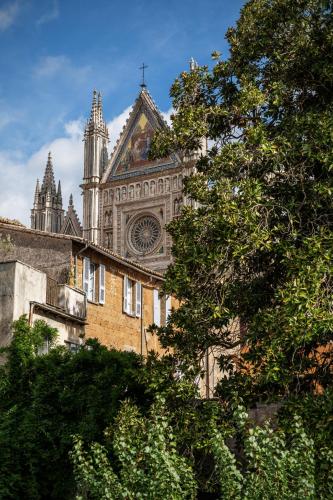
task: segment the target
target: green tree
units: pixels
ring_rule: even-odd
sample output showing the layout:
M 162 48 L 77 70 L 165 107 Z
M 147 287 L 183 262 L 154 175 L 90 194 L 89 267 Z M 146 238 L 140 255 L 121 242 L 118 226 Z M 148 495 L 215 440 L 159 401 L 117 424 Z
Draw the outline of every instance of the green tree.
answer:
M 110 462 L 108 452 L 106 448 L 96 443 L 92 444 L 88 452 L 84 452 L 82 440 L 76 437 L 72 458 L 78 486 L 78 499 L 87 498 L 98 499 L 159 499 L 174 500 L 190 498 L 195 498 L 196 483 L 193 471 L 185 459 L 177 452 L 175 436 L 170 426 L 165 412 L 163 398 L 158 398 L 156 403 L 152 407 L 148 418 L 139 414 L 138 408 L 127 402 L 123 405 L 113 428 L 107 430 L 107 436 L 112 439 L 112 445 L 113 455 Z
M 185 180 L 185 195 L 195 203 L 182 209 L 182 216 L 170 223 L 168 229 L 173 239 L 174 262 L 167 271 L 165 291 L 176 295 L 183 305 L 172 315 L 168 326 L 159 330 L 162 345 L 173 347 L 182 359 L 200 360 L 209 346 L 219 346 L 225 350 L 220 365 L 233 376 L 220 386 L 225 397 L 233 390 L 257 397 L 305 392 L 319 386 L 326 387 L 332 382 L 332 349 L 328 348 L 333 336 L 332 294 L 333 268 L 332 196 L 333 192 L 333 29 L 332 2 L 327 0 L 251 0 L 243 8 L 237 25 L 227 32 L 231 55 L 224 59 L 217 53 L 212 55 L 216 61 L 211 69 L 205 66 L 181 74 L 172 86 L 171 94 L 175 111 L 171 129 L 156 136 L 151 156 L 164 156 L 175 150 L 189 158 L 197 150 L 200 158 L 193 162 L 196 170 Z M 232 326 L 239 317 L 244 334 L 241 340 L 247 352 L 234 375 L 231 350 L 238 345 Z M 208 151 L 202 148 L 203 138 L 208 141 Z
M 158 398 L 147 417 L 140 415 L 138 408 L 127 402 L 124 403 L 113 426 L 106 431 L 109 442 L 107 447 L 94 442 L 86 450 L 82 439 L 75 437 L 73 451 L 71 452 L 77 484 L 77 499 L 103 499 L 118 500 L 122 498 L 155 500 L 160 498 L 174 500 L 182 500 L 188 498 L 200 498 L 200 491 L 197 497 L 197 478 L 190 463 L 180 456 L 176 446 L 177 436 L 171 431 L 170 418 L 162 399 Z M 236 457 L 226 444 L 226 431 L 213 420 L 207 422 L 210 438 L 204 445 L 214 461 L 214 468 L 210 478 L 215 486 L 211 497 L 229 500 L 295 500 L 321 498 L 327 498 L 328 486 L 323 484 L 323 491 L 315 496 L 315 475 L 313 442 L 305 432 L 300 417 L 293 417 L 290 428 L 290 435 L 286 435 L 283 431 L 275 429 L 268 423 L 261 427 L 254 427 L 243 408 L 238 406 L 235 411 L 233 417 L 235 423 L 234 432 L 240 432 L 243 449 L 242 461 Z
M 144 408 L 150 404 L 149 395 L 145 395 L 145 385 L 139 381 L 143 367 L 141 358 L 133 353 L 128 353 L 109 350 L 94 340 L 89 341 L 76 353 L 72 353 L 63 347 L 54 347 L 48 354 L 36 355 L 46 336 L 50 341 L 55 335 L 55 331 L 43 322 L 38 322 L 31 328 L 26 318 L 22 318 L 13 324 L 13 340 L 7 351 L 7 362 L 0 369 L 0 498 L 57 499 L 73 498 L 74 483 L 72 469 L 68 454 L 72 446 L 72 435 L 78 433 L 87 441 L 104 441 L 103 430 L 112 423 L 117 414 L 122 399 L 130 398 Z

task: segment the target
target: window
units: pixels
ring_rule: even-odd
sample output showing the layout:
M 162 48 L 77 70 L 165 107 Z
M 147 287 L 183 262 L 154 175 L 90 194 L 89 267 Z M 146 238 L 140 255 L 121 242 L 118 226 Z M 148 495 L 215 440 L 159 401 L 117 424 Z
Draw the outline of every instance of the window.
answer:
M 154 289 L 153 292 L 153 321 L 157 326 L 161 326 L 161 301 L 159 295 L 159 291 L 156 289 Z
M 105 265 L 101 264 L 99 266 L 99 302 L 100 304 L 104 304 L 105 302 Z
M 74 353 L 78 352 L 81 346 L 79 343 L 66 340 L 65 339 L 65 344 L 69 351 L 73 352 Z
M 124 276 L 123 285 L 123 312 L 132 316 L 141 317 L 142 288 L 141 283 L 136 282 L 132 280 L 126 276 Z
M 90 301 L 97 301 L 101 304 L 105 304 L 105 265 L 101 264 L 98 266 L 89 259 L 86 256 L 83 260 L 83 289 L 86 293 L 87 299 Z M 98 268 L 98 278 L 96 281 L 97 273 Z

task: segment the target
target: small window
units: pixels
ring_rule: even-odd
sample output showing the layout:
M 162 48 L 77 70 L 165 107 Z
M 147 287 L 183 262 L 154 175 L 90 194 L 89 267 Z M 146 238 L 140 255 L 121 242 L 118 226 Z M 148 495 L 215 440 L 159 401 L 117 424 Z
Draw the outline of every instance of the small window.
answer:
M 104 304 L 105 302 L 105 265 L 101 264 L 99 266 L 99 302 L 100 304 Z
M 87 297 L 88 300 L 93 301 L 95 300 L 95 272 L 96 268 L 95 264 L 91 262 L 89 258 L 85 257 L 83 261 L 83 289 L 86 293 Z
M 132 316 L 140 317 L 141 315 L 142 288 L 141 284 L 131 279 L 124 275 L 123 286 L 123 312 Z
M 72 353 L 78 352 L 81 346 L 79 343 L 74 342 L 65 340 L 65 344 L 69 351 L 74 352 Z
M 159 291 L 156 289 L 154 289 L 153 292 L 153 321 L 158 327 L 161 326 L 161 301 L 159 295 Z

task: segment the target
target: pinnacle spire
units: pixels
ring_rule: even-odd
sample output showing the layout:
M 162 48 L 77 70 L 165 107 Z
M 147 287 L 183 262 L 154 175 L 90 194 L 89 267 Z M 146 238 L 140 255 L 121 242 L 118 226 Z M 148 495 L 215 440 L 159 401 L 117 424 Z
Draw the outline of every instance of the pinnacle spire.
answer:
M 73 206 L 73 196 L 71 192 L 69 199 L 69 206 Z
M 58 183 L 57 197 L 58 203 L 62 205 L 62 197 L 61 184 L 60 179 Z
M 93 94 L 92 105 L 91 109 L 90 122 L 91 122 L 95 123 L 97 118 L 97 92 L 94 88 Z
M 45 170 L 42 186 L 42 190 L 45 191 L 49 191 L 55 194 L 56 192 L 56 188 L 53 170 L 53 166 L 52 161 L 51 152 L 48 153 L 48 158 Z
M 37 178 L 36 186 L 35 190 L 34 201 L 34 205 L 36 205 L 36 207 L 37 207 L 39 199 L 40 188 L 39 179 Z
M 103 117 L 102 102 L 102 98 L 101 93 L 94 89 L 93 95 L 90 117 L 87 123 L 85 131 L 85 137 L 90 134 L 96 131 L 101 132 L 108 138 L 108 129 Z

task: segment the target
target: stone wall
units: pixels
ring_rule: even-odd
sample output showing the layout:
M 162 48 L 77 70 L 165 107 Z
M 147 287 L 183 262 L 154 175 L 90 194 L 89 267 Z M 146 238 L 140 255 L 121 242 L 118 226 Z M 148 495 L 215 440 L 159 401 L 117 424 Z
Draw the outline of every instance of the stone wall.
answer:
M 132 350 L 138 353 L 146 354 L 147 350 L 154 350 L 162 353 L 156 335 L 148 334 L 146 330 L 153 322 L 153 290 L 161 286 L 162 280 L 155 279 L 135 270 L 132 270 L 126 266 L 111 261 L 111 259 L 96 252 L 90 248 L 77 257 L 76 272 L 77 279 L 76 286 L 82 288 L 83 256 L 89 257 L 96 265 L 105 264 L 105 303 L 101 305 L 97 302 L 87 301 L 87 321 L 85 338 L 98 338 L 101 343 L 110 347 L 114 347 L 121 350 Z M 141 283 L 143 300 L 142 318 L 129 315 L 123 312 L 123 283 L 125 274 L 130 279 Z
M 0 224 L 0 262 L 14 260 L 19 260 L 31 266 L 44 272 L 59 283 L 66 283 L 69 279 L 71 259 L 71 248 L 72 244 L 71 240 L 63 236 L 47 235 L 49 234 L 36 231 L 32 231 L 21 227 L 16 227 L 4 224 Z

